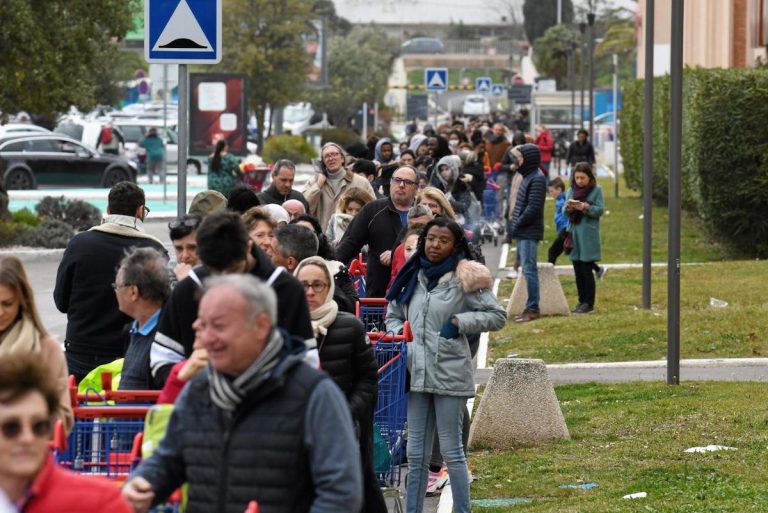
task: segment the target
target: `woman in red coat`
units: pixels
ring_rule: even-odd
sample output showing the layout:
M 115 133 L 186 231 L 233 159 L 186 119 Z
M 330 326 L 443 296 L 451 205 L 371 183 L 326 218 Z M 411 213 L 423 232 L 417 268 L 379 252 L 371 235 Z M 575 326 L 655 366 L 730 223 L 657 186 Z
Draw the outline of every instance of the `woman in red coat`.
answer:
M 59 405 L 59 391 L 36 356 L 29 354 L 0 356 L 0 490 L 22 513 L 94 513 L 106 511 L 113 513 L 132 513 L 130 506 L 121 496 L 119 488 L 112 482 L 97 476 L 85 476 L 72 473 L 58 466 L 50 453 L 49 444 L 53 420 Z
M 541 168 L 546 171 L 546 175 L 548 178 L 554 147 L 554 140 L 552 135 L 545 125 L 540 125 L 537 131 L 537 135 L 535 142 L 540 151 L 541 157 Z

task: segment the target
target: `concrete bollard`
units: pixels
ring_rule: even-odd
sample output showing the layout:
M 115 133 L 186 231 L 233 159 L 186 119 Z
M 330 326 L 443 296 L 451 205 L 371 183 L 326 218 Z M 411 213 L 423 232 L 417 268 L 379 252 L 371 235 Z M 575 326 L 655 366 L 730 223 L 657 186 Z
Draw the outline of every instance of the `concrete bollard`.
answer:
M 515 447 L 537 445 L 556 439 L 569 439 L 570 436 L 544 362 L 537 359 L 517 359 L 503 358 L 496 361 L 493 372 L 483 394 L 471 426 L 468 445 L 470 449 L 487 449 L 508 450 Z
M 570 315 L 570 309 L 561 284 L 559 279 L 552 264 L 547 262 L 537 264 L 538 269 L 540 292 L 540 298 L 539 305 L 541 315 Z M 525 278 L 520 269 L 518 276 L 507 306 L 507 313 L 509 318 L 521 314 L 525 308 L 527 297 L 527 287 Z

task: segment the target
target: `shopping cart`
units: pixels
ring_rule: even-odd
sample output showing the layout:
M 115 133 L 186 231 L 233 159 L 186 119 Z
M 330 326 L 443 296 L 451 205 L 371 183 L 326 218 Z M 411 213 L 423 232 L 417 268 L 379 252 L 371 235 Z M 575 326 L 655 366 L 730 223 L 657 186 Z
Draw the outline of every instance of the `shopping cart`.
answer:
M 487 242 L 493 242 L 496 247 L 499 241 L 499 236 L 503 231 L 498 221 L 499 214 L 497 211 L 498 206 L 497 197 L 497 192 L 500 188 L 493 179 L 488 179 L 486 183 L 486 187 L 483 194 L 483 214 L 481 219 L 477 224 L 475 230 L 480 244 Z
M 241 182 L 249 187 L 255 192 L 261 192 L 271 172 L 271 166 L 265 165 L 259 166 L 252 162 L 245 162 L 240 165 L 241 174 L 240 179 Z
M 366 332 L 378 332 L 385 331 L 384 321 L 386 316 L 387 306 L 387 300 L 383 298 L 360 298 L 356 304 L 356 316 L 363 324 Z
M 407 416 L 407 390 L 406 385 L 407 343 L 412 340 L 410 325 L 406 322 L 402 335 L 381 332 L 367 333 L 373 345 L 378 367 L 378 394 L 377 403 L 374 413 L 374 428 L 378 430 L 386 444 L 389 455 L 389 468 L 376 468 L 377 475 L 382 486 L 387 489 L 396 491 L 401 479 L 401 457 L 405 449 L 407 434 L 406 420 Z
M 73 410 L 75 422 L 69 437 L 64 437 L 63 424 L 57 423 L 53 446 L 55 459 L 62 466 L 72 471 L 82 474 L 101 475 L 119 482 L 125 482 L 138 456 L 134 449 L 136 436 L 143 430 L 145 416 L 148 410 L 148 406 L 75 406 Z
M 356 260 L 352 261 L 349 266 L 349 274 L 353 277 L 355 290 L 359 298 L 364 298 L 366 294 L 365 280 L 367 265 L 361 252 Z
M 80 405 L 84 406 L 89 405 L 120 404 L 150 405 L 155 404 L 160 395 L 161 391 L 157 390 L 112 390 L 112 372 L 103 372 L 100 377 L 101 379 L 101 390 L 92 389 L 88 389 L 83 392 L 79 392 L 73 375 L 69 377 L 68 386 L 70 393 L 70 397 L 72 405 Z

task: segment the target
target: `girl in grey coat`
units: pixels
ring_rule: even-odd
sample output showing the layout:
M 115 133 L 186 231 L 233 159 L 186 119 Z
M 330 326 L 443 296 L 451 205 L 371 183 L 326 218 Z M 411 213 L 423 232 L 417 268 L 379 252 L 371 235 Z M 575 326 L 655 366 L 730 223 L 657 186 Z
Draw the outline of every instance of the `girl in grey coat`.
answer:
M 506 321 L 506 313 L 490 289 L 492 282 L 490 271 L 483 265 L 466 259 L 469 251 L 464 232 L 458 224 L 444 218 L 437 218 L 427 224 L 420 238 L 417 251 L 399 272 L 387 296 L 389 303 L 386 320 L 387 329 L 399 333 L 406 319 L 410 322 L 415 341 L 408 347 L 407 361 L 411 379 L 407 418 L 409 428 L 408 455 L 407 513 L 420 513 L 423 507 L 433 435 L 436 426 L 443 458 L 448 468 L 456 513 L 470 512 L 469 484 L 467 466 L 462 441 L 462 422 L 466 400 L 475 394 L 471 353 L 465 334 L 501 329 Z

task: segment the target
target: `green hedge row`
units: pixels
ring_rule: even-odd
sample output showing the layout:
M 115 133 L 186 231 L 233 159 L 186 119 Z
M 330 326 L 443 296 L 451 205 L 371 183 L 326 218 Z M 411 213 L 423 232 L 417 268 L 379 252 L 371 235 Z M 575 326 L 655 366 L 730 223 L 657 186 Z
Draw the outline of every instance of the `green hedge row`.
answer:
M 768 69 L 733 69 L 721 70 L 687 69 L 684 76 L 683 93 L 682 200 L 684 209 L 704 220 L 712 235 L 744 256 L 768 257 L 768 129 Z M 622 154 L 627 185 L 635 189 L 642 189 L 643 108 L 644 102 L 643 80 L 629 83 L 624 89 L 621 122 Z M 669 77 L 655 78 L 654 91 L 653 161 L 654 165 L 653 198 L 657 204 L 666 204 L 668 195 Z

